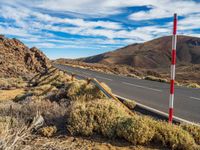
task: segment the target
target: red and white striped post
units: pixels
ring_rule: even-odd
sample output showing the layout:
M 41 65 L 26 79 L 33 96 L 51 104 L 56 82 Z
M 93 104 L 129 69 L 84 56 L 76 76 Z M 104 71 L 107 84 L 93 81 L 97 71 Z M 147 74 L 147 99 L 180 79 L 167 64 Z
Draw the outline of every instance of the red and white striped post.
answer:
M 171 75 L 170 90 L 169 106 L 169 123 L 172 123 L 173 119 L 173 111 L 174 95 L 174 88 L 175 76 L 175 72 L 176 56 L 176 48 L 177 38 L 176 34 L 177 30 L 177 14 L 174 14 L 173 29 L 172 44 L 172 51 L 171 56 L 172 54 L 171 61 Z

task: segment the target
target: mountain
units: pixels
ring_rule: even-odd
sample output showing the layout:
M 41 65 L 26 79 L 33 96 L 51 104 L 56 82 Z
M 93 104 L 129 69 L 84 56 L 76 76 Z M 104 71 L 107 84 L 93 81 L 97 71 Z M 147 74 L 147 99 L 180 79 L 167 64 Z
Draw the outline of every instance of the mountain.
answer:
M 31 48 L 29 48 L 20 41 L 14 38 L 15 39 L 10 39 L 0 34 L 0 77 L 17 77 L 19 76 L 26 77 L 30 75 L 30 73 L 36 73 L 45 71 L 47 68 L 51 66 L 50 61 L 40 50 L 35 47 Z
M 129 65 L 134 67 L 149 68 L 147 69 L 156 68 L 163 68 L 170 66 L 171 54 L 171 49 L 172 37 L 170 36 L 166 36 L 164 37 L 163 37 L 146 42 L 138 44 L 134 44 L 109 52 L 98 55 L 85 58 L 81 59 L 81 61 L 89 63 L 95 63 L 116 64 L 124 64 Z M 183 36 L 182 37 L 181 35 L 177 37 L 177 64 L 183 65 L 184 63 L 185 65 L 192 64 L 200 64 L 200 38 L 195 37 Z

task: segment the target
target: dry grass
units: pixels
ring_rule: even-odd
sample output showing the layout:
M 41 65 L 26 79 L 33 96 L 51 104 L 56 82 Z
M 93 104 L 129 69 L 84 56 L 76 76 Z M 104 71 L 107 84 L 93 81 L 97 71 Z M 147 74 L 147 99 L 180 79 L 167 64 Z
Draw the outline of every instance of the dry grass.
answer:
M 0 101 L 9 100 L 13 100 L 17 95 L 21 95 L 25 93 L 25 90 L 23 89 L 17 89 L 13 90 L 0 90 Z
M 27 83 L 21 78 L 0 78 L 0 89 L 4 89 L 19 88 L 23 88 L 27 86 Z
M 57 131 L 57 127 L 55 126 L 49 126 L 41 128 L 39 132 L 44 136 L 46 137 L 50 137 L 54 136 Z
M 31 85 L 41 85 L 39 86 L 49 84 L 53 85 L 57 87 L 59 87 L 67 83 L 71 80 L 71 77 L 67 74 L 53 67 L 51 67 L 46 73 L 42 74 L 38 74 L 30 80 Z

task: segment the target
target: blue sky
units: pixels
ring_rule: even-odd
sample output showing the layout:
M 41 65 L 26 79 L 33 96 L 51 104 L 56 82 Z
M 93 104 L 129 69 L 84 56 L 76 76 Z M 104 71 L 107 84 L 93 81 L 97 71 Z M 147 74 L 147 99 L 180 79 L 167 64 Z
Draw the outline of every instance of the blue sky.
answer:
M 144 42 L 162 36 L 170 35 L 172 30 L 172 17 L 175 12 L 179 15 L 178 28 L 178 34 L 181 34 L 200 37 L 200 0 L 136 0 L 25 0 L 6 0 L 4 1 L 0 1 L 0 33 L 12 38 L 14 37 L 19 39 L 30 47 L 35 46 L 41 49 L 46 55 L 52 59 L 61 58 L 76 58 L 90 56 L 119 48 L 130 44 Z

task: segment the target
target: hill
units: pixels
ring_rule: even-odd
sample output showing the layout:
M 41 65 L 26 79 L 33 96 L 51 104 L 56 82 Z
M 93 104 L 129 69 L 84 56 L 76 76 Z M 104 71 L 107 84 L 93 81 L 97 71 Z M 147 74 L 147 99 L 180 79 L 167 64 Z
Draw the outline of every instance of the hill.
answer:
M 36 73 L 45 71 L 49 66 L 50 68 L 50 62 L 48 58 L 38 49 L 36 47 L 30 48 L 29 48 L 20 41 L 15 38 L 11 39 L 4 37 L 6 36 L 0 35 L 0 68 L 1 72 L 0 73 L 0 77 L 17 77 L 21 76 L 22 77 L 26 77 L 30 75 L 32 73 Z
M 124 64 L 129 65 L 134 67 L 147 68 L 165 68 L 169 66 L 170 66 L 171 52 L 171 36 L 166 36 L 164 37 L 163 37 L 146 42 L 138 44 L 133 44 L 116 50 L 111 52 L 109 52 L 94 56 L 81 59 L 83 61 L 89 63 L 94 63 L 115 64 Z M 186 65 L 191 64 L 200 64 L 200 38 L 195 37 L 183 36 L 178 36 L 177 39 L 177 63 Z

